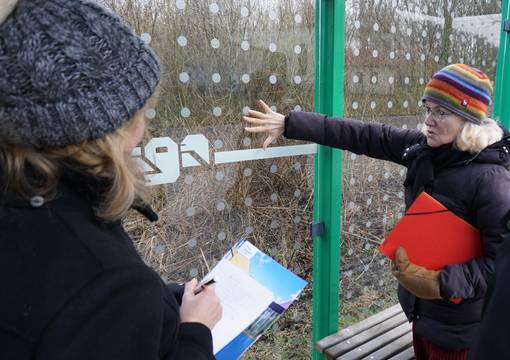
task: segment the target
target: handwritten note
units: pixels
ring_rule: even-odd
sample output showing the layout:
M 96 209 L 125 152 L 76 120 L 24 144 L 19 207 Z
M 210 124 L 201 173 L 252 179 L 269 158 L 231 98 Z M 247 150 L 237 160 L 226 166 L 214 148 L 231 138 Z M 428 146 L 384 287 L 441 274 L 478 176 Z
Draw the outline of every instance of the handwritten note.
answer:
M 212 332 L 213 337 L 214 353 L 219 351 L 245 329 L 263 313 L 274 299 L 273 294 L 267 289 L 261 285 L 240 268 L 227 260 L 221 260 L 210 273 L 215 276 L 220 280 L 215 284 L 217 294 L 220 299 L 223 310 L 222 320 L 215 326 Z

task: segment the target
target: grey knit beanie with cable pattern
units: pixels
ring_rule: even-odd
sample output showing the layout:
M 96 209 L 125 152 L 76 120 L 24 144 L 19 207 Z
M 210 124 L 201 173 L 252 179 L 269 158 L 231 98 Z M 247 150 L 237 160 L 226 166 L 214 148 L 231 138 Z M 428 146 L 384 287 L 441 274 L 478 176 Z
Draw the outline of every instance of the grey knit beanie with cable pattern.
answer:
M 142 108 L 155 91 L 160 79 L 160 62 L 154 52 L 116 15 L 92 1 L 79 0 L 0 0 L 0 141 L 36 147 L 59 147 L 99 138 L 113 131 L 132 118 L 136 111 Z

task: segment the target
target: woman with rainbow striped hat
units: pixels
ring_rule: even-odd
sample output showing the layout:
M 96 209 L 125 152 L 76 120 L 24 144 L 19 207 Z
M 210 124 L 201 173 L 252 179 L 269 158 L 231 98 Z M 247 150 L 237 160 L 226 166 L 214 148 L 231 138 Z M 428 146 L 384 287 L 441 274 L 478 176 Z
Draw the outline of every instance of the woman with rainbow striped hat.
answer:
M 425 116 L 422 130 L 403 129 L 384 124 L 363 122 L 351 119 L 335 119 L 321 114 L 293 111 L 285 116 L 271 110 L 264 102 L 260 100 L 261 111 L 251 111 L 243 119 L 251 125 L 245 128 L 247 132 L 267 134 L 264 148 L 281 135 L 293 139 L 306 140 L 397 163 L 408 168 L 404 184 L 406 209 L 423 190 L 439 201 L 457 215 L 480 230 L 484 256 L 461 264 L 450 264 L 438 272 L 410 263 L 404 248 L 398 249 L 392 271 L 399 282 L 398 293 L 400 303 L 413 327 L 413 342 L 416 359 L 453 360 L 467 359 L 470 348 L 480 326 L 484 298 L 494 269 L 494 260 L 499 247 L 509 231 L 501 220 L 510 210 L 510 174 L 507 169 L 510 164 L 510 134 L 494 120 L 487 116 L 491 104 L 492 87 L 489 77 L 481 71 L 463 64 L 451 64 L 436 72 L 426 85 L 422 99 Z M 463 298 L 459 304 L 451 303 L 450 298 Z

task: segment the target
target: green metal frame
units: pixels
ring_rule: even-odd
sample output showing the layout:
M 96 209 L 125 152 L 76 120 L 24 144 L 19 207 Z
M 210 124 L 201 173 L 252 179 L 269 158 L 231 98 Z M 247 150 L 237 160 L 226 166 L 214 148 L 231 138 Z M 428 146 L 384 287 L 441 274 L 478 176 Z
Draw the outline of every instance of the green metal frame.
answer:
M 509 0 L 503 0 L 502 3 L 501 30 L 500 45 L 499 44 L 498 58 L 495 89 L 494 96 L 495 101 L 494 106 L 494 117 L 499 120 L 508 128 L 510 127 L 510 102 L 507 100 L 510 93 L 510 32 L 505 32 L 503 28 L 504 22 L 506 20 L 510 20 L 510 4 Z
M 313 345 L 320 339 L 338 330 L 339 284 L 340 258 L 341 198 L 341 151 L 324 146 L 319 146 L 315 159 L 314 194 L 314 222 L 324 222 L 325 228 L 324 234 L 313 238 L 313 326 L 312 337 Z M 338 117 L 343 115 L 344 82 L 344 24 L 345 2 L 341 0 L 316 0 L 315 41 L 315 111 L 332 116 Z M 318 359 L 322 357 L 314 347 L 312 359 Z

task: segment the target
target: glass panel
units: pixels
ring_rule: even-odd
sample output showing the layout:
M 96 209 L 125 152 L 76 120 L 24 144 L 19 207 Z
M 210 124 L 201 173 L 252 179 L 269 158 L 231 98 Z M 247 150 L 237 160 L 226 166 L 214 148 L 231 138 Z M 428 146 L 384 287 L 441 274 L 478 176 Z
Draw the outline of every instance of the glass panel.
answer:
M 244 132 L 241 117 L 250 107 L 256 107 L 256 99 L 263 99 L 275 110 L 286 113 L 293 109 L 313 110 L 314 51 L 314 0 L 260 2 L 248 0 L 225 1 L 167 0 L 104 0 L 108 5 L 119 13 L 154 47 L 161 58 L 164 68 L 159 105 L 149 113 L 151 134 L 144 142 L 139 151 L 147 170 L 147 177 L 153 186 L 152 203 L 161 216 L 160 221 L 153 226 L 135 217 L 127 219 L 126 225 L 145 261 L 169 281 L 186 281 L 193 277 L 201 278 L 241 236 L 247 237 L 251 242 L 300 276 L 310 280 L 312 251 L 308 227 L 312 219 L 312 190 L 313 158 L 309 147 L 299 150 L 306 155 L 279 157 L 257 160 L 259 152 L 245 154 L 239 151 L 261 148 L 261 139 L 252 137 Z M 284 316 L 285 328 L 269 335 L 269 342 L 260 341 L 247 357 L 265 358 L 308 358 L 310 353 L 311 321 L 311 289 L 309 285 L 300 299 Z M 281 140 L 276 145 L 284 156 L 289 150 L 284 146 L 300 144 Z M 243 154 L 251 161 L 240 161 Z M 158 168 L 154 165 L 155 160 L 163 165 Z M 289 341 L 289 337 L 300 339 Z
M 381 122 L 404 128 L 420 128 L 421 120 L 419 105 L 425 84 L 436 71 L 450 63 L 462 63 L 482 69 L 494 80 L 500 32 L 501 2 L 492 0 L 477 2 L 461 2 L 457 0 L 441 0 L 432 2 L 421 0 L 349 0 L 346 4 L 346 64 L 345 75 L 346 83 L 345 114 L 350 117 L 371 121 Z M 404 212 L 403 187 L 405 168 L 387 162 L 375 160 L 345 152 L 343 166 L 343 213 L 341 281 L 342 297 L 340 322 L 343 326 L 396 303 L 396 282 L 390 273 L 388 261 L 378 253 L 377 246 Z

